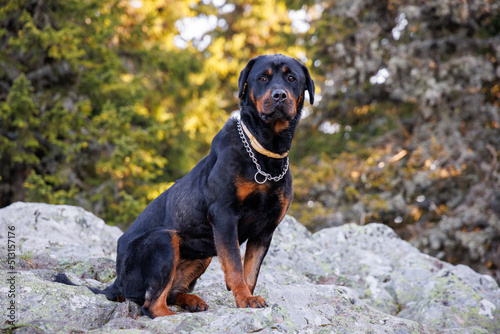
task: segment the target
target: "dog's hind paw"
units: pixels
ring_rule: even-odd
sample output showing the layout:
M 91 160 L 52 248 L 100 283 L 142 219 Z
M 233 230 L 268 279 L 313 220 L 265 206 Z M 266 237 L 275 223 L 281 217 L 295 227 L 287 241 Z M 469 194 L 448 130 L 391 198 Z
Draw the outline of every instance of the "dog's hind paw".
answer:
M 176 298 L 174 304 L 192 312 L 197 312 L 204 311 L 208 310 L 208 307 L 205 301 L 201 298 L 195 295 L 189 294 L 180 293 Z

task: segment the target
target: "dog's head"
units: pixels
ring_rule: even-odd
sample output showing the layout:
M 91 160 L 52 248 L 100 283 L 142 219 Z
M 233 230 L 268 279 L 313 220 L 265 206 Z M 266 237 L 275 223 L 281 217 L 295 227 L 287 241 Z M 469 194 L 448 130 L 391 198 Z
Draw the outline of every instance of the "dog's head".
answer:
M 310 76 L 308 69 L 297 60 L 280 54 L 261 56 L 251 59 L 246 66 L 241 72 L 239 79 L 239 90 L 240 106 L 251 105 L 257 112 L 259 118 L 266 123 L 276 122 L 287 123 L 295 119 L 299 118 L 304 102 L 304 96 L 306 89 L 309 93 L 309 100 L 313 105 L 315 89 L 314 83 Z

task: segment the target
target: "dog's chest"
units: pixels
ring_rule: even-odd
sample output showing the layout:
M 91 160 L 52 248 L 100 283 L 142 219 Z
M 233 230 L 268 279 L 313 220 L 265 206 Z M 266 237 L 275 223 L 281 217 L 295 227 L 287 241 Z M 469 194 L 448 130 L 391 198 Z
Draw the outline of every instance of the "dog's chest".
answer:
M 280 187 L 273 184 L 269 184 L 259 185 L 254 182 L 240 184 L 237 189 L 238 207 L 239 214 L 238 231 L 240 241 L 245 240 L 259 234 L 265 230 L 274 230 L 284 216 L 291 200 L 291 192 L 286 192 L 284 187 Z

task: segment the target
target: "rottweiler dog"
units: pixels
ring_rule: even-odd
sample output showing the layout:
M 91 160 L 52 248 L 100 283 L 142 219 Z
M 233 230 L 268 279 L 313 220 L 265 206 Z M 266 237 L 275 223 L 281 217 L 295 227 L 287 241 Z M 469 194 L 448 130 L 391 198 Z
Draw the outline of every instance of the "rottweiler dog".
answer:
M 288 155 L 296 128 L 300 120 L 306 92 L 308 90 L 310 103 L 314 102 L 315 86 L 307 68 L 295 59 L 280 54 L 260 56 L 250 60 L 239 76 L 239 91 L 240 119 L 230 118 L 213 140 L 210 153 L 195 166 L 190 173 L 180 179 L 148 205 L 118 241 L 116 270 L 117 277 L 114 283 L 103 290 L 91 288 L 92 292 L 105 294 L 109 300 L 118 301 L 130 300 L 141 306 L 142 313 L 152 318 L 174 314 L 166 305 L 177 305 L 192 311 L 207 311 L 207 305 L 203 299 L 190 293 L 214 256 L 218 256 L 224 273 L 227 288 L 232 291 L 238 308 L 259 308 L 267 306 L 266 301 L 260 296 L 253 295 L 261 265 L 270 245 L 273 232 L 285 215 L 292 199 L 292 177 L 288 167 Z M 72 284 L 63 273 L 55 277 L 58 282 Z M 240 253 L 240 245 L 247 241 L 243 263 Z

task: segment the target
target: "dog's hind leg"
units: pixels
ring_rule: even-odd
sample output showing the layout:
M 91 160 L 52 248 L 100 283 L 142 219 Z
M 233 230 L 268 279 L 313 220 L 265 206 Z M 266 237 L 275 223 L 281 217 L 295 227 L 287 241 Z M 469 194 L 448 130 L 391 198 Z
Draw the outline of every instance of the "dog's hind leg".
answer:
M 206 303 L 202 298 L 187 292 L 192 292 L 198 278 L 204 273 L 211 261 L 211 256 L 210 258 L 191 260 L 180 260 L 177 266 L 171 292 L 168 297 L 167 302 L 177 305 L 192 312 L 205 311 L 209 308 Z
M 141 309 L 142 313 L 152 318 L 162 316 L 177 314 L 168 309 L 167 304 L 167 298 L 171 289 L 179 259 L 179 239 L 175 232 L 168 230 L 162 230 L 160 231 L 155 231 L 147 237 L 148 241 L 146 242 L 147 248 L 142 250 L 147 256 L 143 261 L 142 267 L 144 271 L 143 276 L 147 278 L 148 287 L 145 294 L 145 301 Z

